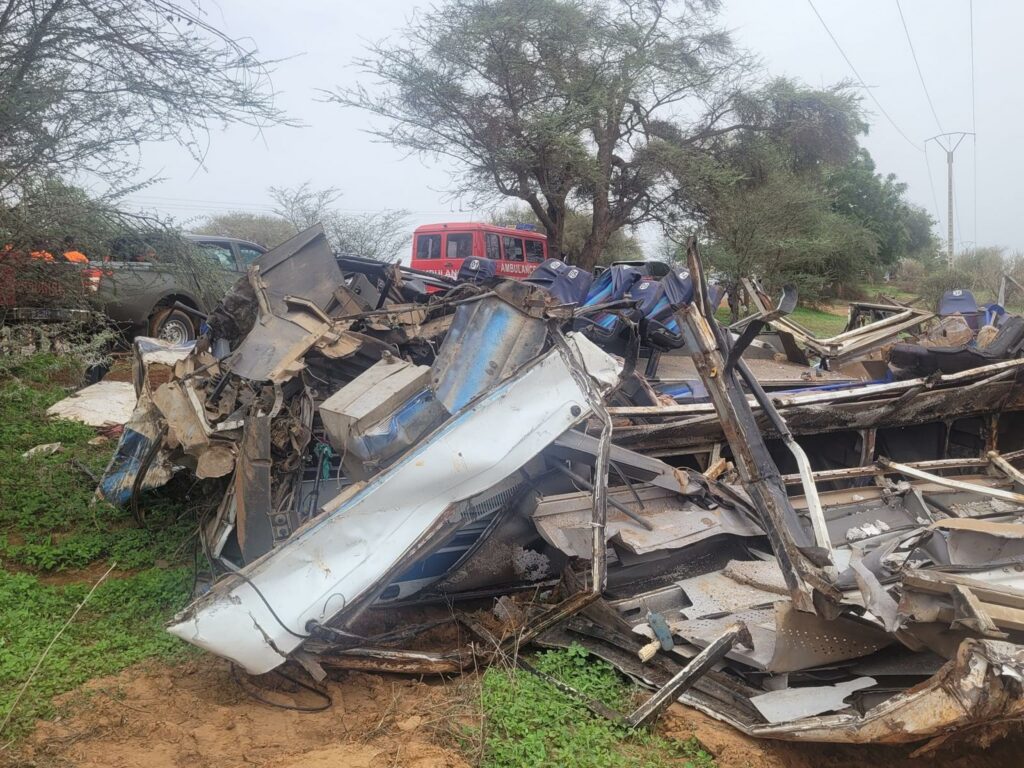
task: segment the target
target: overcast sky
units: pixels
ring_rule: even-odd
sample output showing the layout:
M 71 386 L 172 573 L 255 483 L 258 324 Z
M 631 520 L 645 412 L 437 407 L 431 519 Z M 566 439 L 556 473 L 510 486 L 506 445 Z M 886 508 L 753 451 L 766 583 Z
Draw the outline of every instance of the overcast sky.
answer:
M 273 128 L 260 135 L 248 128 L 214 132 L 203 169 L 183 150 L 170 145 L 147 145 L 143 151 L 144 172 L 166 179 L 131 198 L 134 203 L 172 215 L 186 222 L 205 213 L 232 210 L 269 211 L 268 186 L 295 186 L 307 180 L 317 187 L 335 186 L 344 193 L 337 207 L 356 212 L 402 207 L 411 211 L 410 224 L 481 217 L 487 212 L 463 210 L 444 199 L 449 180 L 444 165 L 432 165 L 376 142 L 362 132 L 370 120 L 365 114 L 316 101 L 316 89 L 355 83 L 360 75 L 350 62 L 364 49 L 365 41 L 394 34 L 420 3 L 410 0 L 367 2 L 312 0 L 220 0 L 219 5 L 205 4 L 213 23 L 234 36 L 251 36 L 265 58 L 294 57 L 279 64 L 273 78 L 280 106 L 309 126 L 301 129 Z M 936 216 L 940 238 L 947 231 L 945 154 L 932 141 L 925 152 L 925 139 L 942 131 L 975 131 L 972 113 L 969 0 L 902 0 L 903 13 L 939 122 L 930 110 L 894 0 L 814 0 L 815 6 L 892 123 L 866 98 L 872 129 L 863 140 L 882 172 L 893 172 L 909 184 L 909 197 Z M 997 244 L 1024 250 L 1024 233 L 1019 225 L 1024 156 L 1017 141 L 1024 121 L 1020 30 L 1024 28 L 1024 4 L 1018 0 L 977 0 L 974 10 L 977 157 L 971 136 L 959 146 L 955 167 L 957 246 Z M 806 0 L 725 0 L 722 23 L 733 31 L 737 44 L 757 54 L 770 74 L 792 76 L 816 87 L 855 77 Z

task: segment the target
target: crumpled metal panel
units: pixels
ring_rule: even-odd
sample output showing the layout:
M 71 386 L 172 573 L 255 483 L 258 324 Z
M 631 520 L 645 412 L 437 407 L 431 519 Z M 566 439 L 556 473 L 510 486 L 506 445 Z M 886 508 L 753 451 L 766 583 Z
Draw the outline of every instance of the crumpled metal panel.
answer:
M 255 675 L 274 669 L 302 644 L 308 622 L 327 622 L 374 595 L 444 521 L 455 503 L 485 491 L 527 463 L 557 437 L 589 414 L 588 399 L 561 352 L 554 349 L 457 415 L 361 489 L 324 505 L 324 514 L 298 531 L 284 544 L 239 572 L 247 579 L 229 577 L 177 616 L 169 627 L 170 633 L 237 663 Z M 594 348 L 586 356 L 604 361 L 606 369 L 616 367 L 612 360 Z M 578 348 L 590 343 L 577 338 Z
M 652 486 L 637 486 L 634 490 L 643 503 L 643 508 L 636 504 L 631 489 L 610 490 L 609 498 L 629 508 L 652 526 L 648 531 L 615 508 L 609 510 L 605 540 L 614 540 L 630 552 L 640 555 L 662 550 L 679 549 L 716 535 L 729 534 L 746 537 L 763 536 L 760 528 L 740 514 L 724 507 L 708 510 L 698 506 L 678 493 Z M 539 533 L 548 543 L 571 556 L 590 558 L 590 521 L 591 495 L 588 491 L 541 497 L 532 517 Z
M 953 731 L 979 725 L 1017 720 L 1024 716 L 1024 696 L 1020 695 L 1024 678 L 1024 647 L 1001 641 L 967 639 L 962 643 L 956 657 L 928 680 L 868 710 L 865 714 L 853 713 L 816 717 L 780 724 L 749 727 L 733 722 L 741 730 L 753 736 L 791 740 L 845 743 L 909 743 L 933 737 L 943 737 Z M 681 701 L 694 705 L 685 694 Z
M 547 338 L 546 322 L 541 318 L 529 316 L 495 295 L 472 303 L 460 306 L 446 338 L 432 366 L 432 385 L 437 398 L 449 412 L 454 413 L 483 392 L 509 376 L 539 354 Z

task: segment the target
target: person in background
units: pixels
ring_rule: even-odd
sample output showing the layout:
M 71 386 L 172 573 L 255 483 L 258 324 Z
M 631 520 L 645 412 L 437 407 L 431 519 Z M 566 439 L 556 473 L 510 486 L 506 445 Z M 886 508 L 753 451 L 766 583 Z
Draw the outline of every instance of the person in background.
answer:
M 63 256 L 67 261 L 77 263 L 88 263 L 89 259 L 85 254 L 75 248 L 73 238 L 69 235 L 64 238 L 64 249 Z

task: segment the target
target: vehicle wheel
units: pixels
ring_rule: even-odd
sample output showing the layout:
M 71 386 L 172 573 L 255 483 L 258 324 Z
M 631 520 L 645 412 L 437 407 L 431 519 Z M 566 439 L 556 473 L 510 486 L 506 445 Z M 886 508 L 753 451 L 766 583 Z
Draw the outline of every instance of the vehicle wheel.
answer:
M 150 332 L 152 336 L 174 344 L 183 344 L 196 339 L 196 331 L 190 316 L 181 311 L 171 308 L 167 308 L 158 311 L 152 318 L 150 324 Z

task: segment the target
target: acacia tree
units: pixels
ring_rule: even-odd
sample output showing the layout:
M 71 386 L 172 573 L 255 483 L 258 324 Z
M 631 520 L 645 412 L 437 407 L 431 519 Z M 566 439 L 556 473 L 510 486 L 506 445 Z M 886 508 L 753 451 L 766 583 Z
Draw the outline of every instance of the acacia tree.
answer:
M 407 224 L 409 214 L 406 210 L 385 209 L 371 213 L 345 214 L 335 209 L 334 204 L 342 195 L 341 191 L 333 187 L 314 189 L 308 181 L 294 188 L 271 187 L 269 191 L 275 205 L 275 215 L 288 222 L 296 233 L 318 223 L 323 225 L 327 238 L 336 252 L 345 255 L 352 255 L 386 261 L 399 257 L 410 238 Z
M 589 216 L 569 210 L 564 223 L 562 253 L 566 262 L 577 263 L 591 229 L 591 222 Z M 644 260 L 643 246 L 636 236 L 627 229 L 621 229 L 613 233 L 608 240 L 598 260 L 599 264 L 607 265 L 617 261 Z M 529 223 L 539 227 L 539 223 L 530 209 L 520 204 L 494 213 L 489 217 L 490 223 L 502 226 L 513 227 L 519 224 Z
M 907 184 L 899 181 L 894 173 L 883 175 L 876 172 L 876 166 L 869 152 L 862 147 L 852 161 L 830 171 L 827 175 L 827 184 L 833 199 L 833 211 L 854 217 L 873 233 L 878 243 L 877 259 L 880 266 L 891 267 L 904 258 L 913 258 L 930 255 L 935 250 L 936 241 L 931 228 L 934 222 L 926 210 L 908 201 L 906 197 Z
M 502 196 L 524 200 L 545 229 L 555 254 L 564 251 L 567 221 L 574 209 L 590 216 L 590 228 L 577 260 L 582 267 L 592 268 L 614 232 L 655 220 L 672 192 L 657 161 L 657 145 L 667 137 L 681 147 L 698 149 L 742 126 L 734 104 L 749 63 L 715 22 L 719 0 L 605 0 L 451 0 L 414 18 L 399 41 L 376 43 L 358 63 L 377 84 L 326 92 L 326 99 L 385 118 L 372 132 L 382 140 L 423 155 L 454 159 L 459 169 L 457 195 Z
M 208 22 L 197 0 L 0 0 L 0 203 L 17 200 L 21 188 L 46 178 L 70 179 L 81 173 L 95 174 L 111 185 L 124 182 L 138 169 L 138 147 L 146 141 L 177 141 L 201 160 L 210 126 L 238 123 L 259 128 L 288 121 L 273 104 L 274 96 L 269 79 L 270 63 L 260 58 L 251 43 L 235 40 Z
M 208 216 L 191 231 L 201 234 L 235 237 L 257 243 L 269 248 L 273 248 L 296 234 L 297 230 L 290 221 L 278 215 L 235 211 Z

